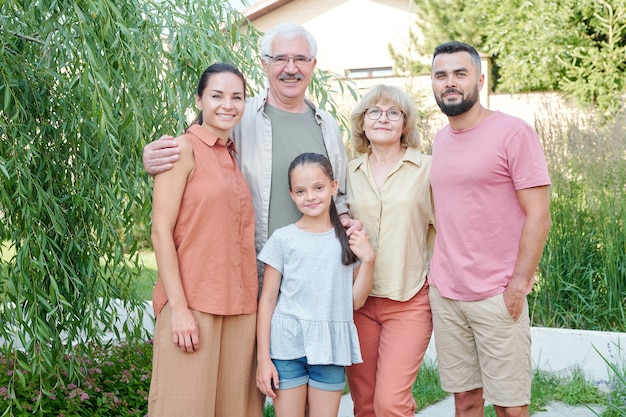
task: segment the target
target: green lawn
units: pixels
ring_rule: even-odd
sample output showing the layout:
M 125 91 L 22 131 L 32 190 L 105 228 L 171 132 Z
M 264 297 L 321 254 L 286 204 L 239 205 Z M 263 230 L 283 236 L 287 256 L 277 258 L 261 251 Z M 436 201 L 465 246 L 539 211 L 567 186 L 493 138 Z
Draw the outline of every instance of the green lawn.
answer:
M 139 254 L 140 261 L 143 267 L 137 276 L 136 288 L 141 299 L 150 300 L 152 299 L 152 291 L 157 279 L 157 268 L 155 256 L 153 251 L 141 251 Z

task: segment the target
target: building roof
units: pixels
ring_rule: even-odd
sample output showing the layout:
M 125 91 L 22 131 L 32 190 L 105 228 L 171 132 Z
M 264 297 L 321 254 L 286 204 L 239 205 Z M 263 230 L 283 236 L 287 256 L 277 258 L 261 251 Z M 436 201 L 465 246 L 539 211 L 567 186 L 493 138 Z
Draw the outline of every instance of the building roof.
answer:
M 263 16 L 284 5 L 292 1 L 293 0 L 263 0 L 249 7 L 242 10 L 242 14 L 251 21 L 258 18 Z

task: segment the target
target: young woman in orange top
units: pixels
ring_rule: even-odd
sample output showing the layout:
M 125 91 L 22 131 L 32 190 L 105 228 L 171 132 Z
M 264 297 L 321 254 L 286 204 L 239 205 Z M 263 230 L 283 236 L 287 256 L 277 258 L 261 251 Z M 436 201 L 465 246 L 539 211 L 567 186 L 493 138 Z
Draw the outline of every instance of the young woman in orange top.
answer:
M 237 165 L 233 141 L 229 139 L 231 128 L 239 122 L 244 112 L 246 82 L 240 71 L 228 64 L 213 64 L 200 77 L 195 103 L 200 111 L 196 119 L 177 141 L 181 149 L 180 160 L 172 169 L 154 177 L 152 236 L 159 274 L 153 297 L 155 321 L 153 372 L 150 390 L 148 414 L 152 417 L 182 415 L 187 417 L 262 416 L 263 400 L 255 385 L 255 332 L 258 286 L 254 234 L 254 214 L 250 191 Z

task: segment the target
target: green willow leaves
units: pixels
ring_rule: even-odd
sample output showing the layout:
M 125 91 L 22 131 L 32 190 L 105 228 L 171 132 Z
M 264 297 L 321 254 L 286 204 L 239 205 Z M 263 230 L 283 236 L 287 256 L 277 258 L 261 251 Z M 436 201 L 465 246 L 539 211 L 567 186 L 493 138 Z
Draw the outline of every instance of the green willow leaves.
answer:
M 114 340 L 145 340 L 142 322 L 143 300 L 138 300 L 132 285 L 139 268 L 136 249 L 149 242 L 151 181 L 141 165 L 142 146 L 163 134 L 180 135 L 194 109 L 194 96 L 198 78 L 207 65 L 218 61 L 234 63 L 246 74 L 252 94 L 265 85 L 265 76 L 259 64 L 257 31 L 224 1 L 103 0 L 99 1 L 8 0 L 0 2 L 0 323 L 0 339 L 14 361 L 9 366 L 29 372 L 14 372 L 13 386 L 37 379 L 40 389 L 33 404 L 13 403 L 14 410 L 28 411 L 39 406 L 38 400 L 52 390 L 47 375 L 65 375 L 63 381 L 79 384 L 85 368 L 76 362 L 59 360 L 77 345 L 106 341 L 105 332 L 112 332 Z M 328 79 L 318 74 L 314 82 L 315 100 L 335 106 L 327 91 Z

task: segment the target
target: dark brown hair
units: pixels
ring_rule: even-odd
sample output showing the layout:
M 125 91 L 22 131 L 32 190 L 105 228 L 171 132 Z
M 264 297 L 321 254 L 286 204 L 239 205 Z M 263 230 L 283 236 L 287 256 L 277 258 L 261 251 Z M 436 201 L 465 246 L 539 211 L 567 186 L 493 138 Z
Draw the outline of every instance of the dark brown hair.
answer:
M 202 74 L 198 83 L 197 90 L 196 94 L 201 98 L 205 89 L 208 84 L 211 77 L 215 74 L 223 73 L 228 72 L 234 74 L 240 78 L 243 84 L 244 97 L 245 97 L 246 85 L 246 81 L 244 76 L 237 68 L 230 64 L 226 63 L 216 63 L 209 66 Z M 196 117 L 191 124 L 198 124 L 203 125 L 203 120 L 202 111 L 199 111 Z
M 345 229 L 341 223 L 337 210 L 334 203 L 334 198 L 331 197 L 331 202 L 329 210 L 331 221 L 334 227 L 335 234 L 339 241 L 342 249 L 342 264 L 347 265 L 353 264 L 358 259 L 350 248 L 347 234 Z M 295 158 L 291 163 L 288 170 L 289 189 L 291 190 L 291 174 L 294 168 L 308 164 L 315 164 L 319 165 L 330 180 L 333 181 L 334 177 L 331 163 L 326 156 L 315 153 L 302 153 Z

